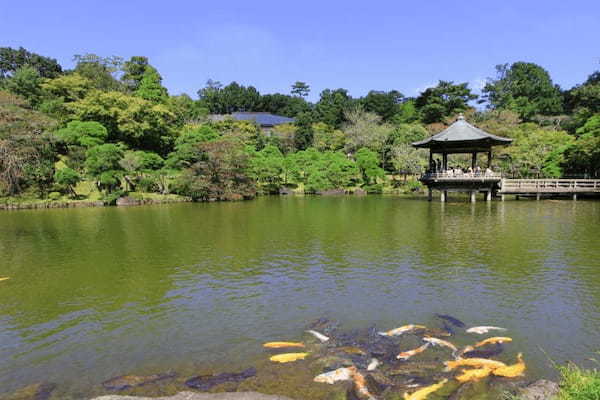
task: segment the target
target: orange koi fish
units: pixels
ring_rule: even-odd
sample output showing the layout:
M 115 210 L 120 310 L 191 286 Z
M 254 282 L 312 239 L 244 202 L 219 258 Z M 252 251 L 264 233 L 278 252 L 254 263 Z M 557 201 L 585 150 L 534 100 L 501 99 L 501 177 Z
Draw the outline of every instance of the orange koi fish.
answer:
M 481 379 L 489 376 L 492 371 L 490 368 L 484 368 L 478 369 L 473 369 L 464 371 L 461 375 L 456 376 L 456 378 L 459 382 L 464 383 Z
M 399 353 L 396 358 L 402 360 L 406 360 L 417 354 L 421 353 L 427 349 L 430 345 L 430 343 L 425 343 L 425 344 L 415 349 Z
M 281 354 L 270 357 L 270 360 L 274 362 L 284 363 L 296 361 L 305 359 L 306 357 L 309 353 L 284 353 L 286 354 Z
M 305 347 L 304 343 L 298 342 L 269 342 L 264 344 L 263 343 L 263 347 L 268 348 L 281 348 L 300 347 Z
M 449 380 L 445 379 L 436 384 L 420 389 L 409 395 L 405 391 L 404 396 L 404 400 L 425 400 L 428 395 L 440 389 Z
M 499 376 L 511 378 L 515 377 L 522 376 L 526 368 L 526 366 L 522 358 L 522 353 L 517 354 L 517 363 L 493 370 L 492 373 L 497 376 Z
M 450 371 L 458 367 L 466 366 L 471 367 L 477 367 L 488 368 L 493 370 L 499 368 L 505 367 L 507 365 L 502 362 L 488 359 L 480 358 L 467 358 L 465 359 L 460 359 L 453 361 L 448 361 L 444 362 L 447 371 Z

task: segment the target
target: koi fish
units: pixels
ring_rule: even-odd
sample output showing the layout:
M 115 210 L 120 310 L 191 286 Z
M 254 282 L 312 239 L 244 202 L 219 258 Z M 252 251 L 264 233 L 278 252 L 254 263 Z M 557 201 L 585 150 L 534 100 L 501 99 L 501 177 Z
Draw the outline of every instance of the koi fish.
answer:
M 356 347 L 350 346 L 344 346 L 336 349 L 336 350 L 341 351 L 345 353 L 349 354 L 366 355 L 366 353 L 362 350 Z
M 380 364 L 379 360 L 378 360 L 375 358 L 373 358 L 370 363 L 369 363 L 367 367 L 367 371 L 372 371 L 376 369 Z
M 453 344 L 445 340 L 440 339 L 432 337 L 424 337 L 422 340 L 431 344 L 435 346 L 442 346 L 447 347 L 453 350 L 453 352 L 457 352 L 458 350 Z
M 493 370 L 499 368 L 505 367 L 507 365 L 499 361 L 481 358 L 468 358 L 464 359 L 460 359 L 453 361 L 448 361 L 444 362 L 447 371 L 450 371 L 458 367 L 466 366 L 471 367 L 483 367 L 488 368 Z
M 517 363 L 493 370 L 492 372 L 494 375 L 511 378 L 515 377 L 522 376 L 526 368 L 526 366 L 522 358 L 522 353 L 517 354 Z
M 283 348 L 298 347 L 302 348 L 306 346 L 303 343 L 299 342 L 270 342 L 263 344 L 263 347 L 268 348 Z
M 297 361 L 298 360 L 304 360 L 309 353 L 284 353 L 286 354 L 281 354 L 270 357 L 270 360 L 274 362 L 284 363 Z
M 441 319 L 445 320 L 449 322 L 455 326 L 461 328 L 465 327 L 466 325 L 461 321 L 456 318 L 449 315 L 446 315 L 436 314 L 437 317 Z
M 507 331 L 506 330 L 505 328 L 490 326 L 476 326 L 478 327 L 473 327 L 466 330 L 467 333 L 471 333 L 482 334 L 487 333 L 491 330 Z
M 311 334 L 314 336 L 323 343 L 328 341 L 330 338 L 314 330 L 307 330 L 306 332 Z
M 404 395 L 404 400 L 425 400 L 428 395 L 440 389 L 449 380 L 444 379 L 436 384 L 434 384 L 416 391 L 410 395 L 405 392 Z
M 169 373 L 165 374 L 157 374 L 145 376 L 129 375 L 124 375 L 112 378 L 101 383 L 106 390 L 124 390 L 130 388 L 136 387 L 162 380 L 175 377 L 175 373 Z
M 503 352 L 503 348 L 502 344 L 496 344 L 494 347 L 480 350 L 469 349 L 473 346 L 467 346 L 462 352 L 461 350 L 460 356 L 463 356 L 467 358 L 490 358 L 499 354 Z
M 366 398 L 370 400 L 375 400 L 375 397 L 369 392 L 365 378 L 361 373 L 355 371 L 352 376 L 355 388 L 355 391 L 359 398 Z
M 415 349 L 399 353 L 396 357 L 397 359 L 406 360 L 415 355 L 421 353 L 427 349 L 430 345 L 430 343 L 425 343 L 425 344 Z
M 501 344 L 505 342 L 511 342 L 513 338 L 507 337 L 493 337 L 480 341 L 473 345 L 475 348 L 483 346 L 490 344 L 494 344 L 498 343 Z
M 346 381 L 352 379 L 353 373 L 357 371 L 355 366 L 349 367 L 339 368 L 335 370 L 320 374 L 314 378 L 314 382 L 332 384 L 339 381 Z
M 398 336 L 408 332 L 413 331 L 419 329 L 427 329 L 425 326 L 421 325 L 410 324 L 408 325 L 402 326 L 398 328 L 393 329 L 386 332 L 378 332 L 380 335 L 385 336 Z
M 4 281 L 10 279 L 10 277 L 0 277 L 0 281 Z
M 489 376 L 492 371 L 490 368 L 484 368 L 478 369 L 466 370 L 460 375 L 456 376 L 456 378 L 459 382 L 464 383 L 471 381 L 478 380 Z

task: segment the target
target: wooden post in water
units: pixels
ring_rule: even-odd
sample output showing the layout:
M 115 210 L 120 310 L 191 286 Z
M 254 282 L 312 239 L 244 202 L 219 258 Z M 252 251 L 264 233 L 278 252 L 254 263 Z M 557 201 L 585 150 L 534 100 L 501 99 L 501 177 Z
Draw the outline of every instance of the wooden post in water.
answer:
M 470 194 L 470 199 L 471 203 L 475 203 L 476 201 L 476 191 L 471 191 Z
M 485 197 L 486 201 L 488 202 L 492 200 L 492 191 L 490 190 L 486 192 Z
M 503 193 L 501 196 L 501 201 L 504 202 L 505 200 L 505 196 Z
M 573 196 L 573 200 L 576 201 L 577 199 L 577 193 L 574 193 Z
M 430 188 L 428 188 L 428 201 L 432 201 L 432 189 Z
M 440 196 L 440 200 L 443 204 L 447 199 L 447 192 L 444 190 L 440 191 L 441 195 Z
M 536 195 L 536 200 L 538 200 L 538 202 L 541 198 L 541 193 L 538 192 Z

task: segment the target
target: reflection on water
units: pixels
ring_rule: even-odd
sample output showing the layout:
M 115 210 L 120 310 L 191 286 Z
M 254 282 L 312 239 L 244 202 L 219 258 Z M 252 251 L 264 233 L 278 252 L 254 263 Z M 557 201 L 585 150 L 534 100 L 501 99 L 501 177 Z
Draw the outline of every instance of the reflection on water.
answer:
M 452 314 L 472 325 L 505 325 L 521 347 L 512 350 L 527 353 L 533 376 L 545 375 L 551 370 L 545 352 L 556 361 L 571 360 L 583 362 L 600 348 L 600 239 L 600 202 L 532 201 L 481 203 L 450 202 L 445 204 L 392 197 L 288 198 L 275 197 L 240 203 L 167 205 L 151 207 L 0 212 L 0 276 L 11 276 L 11 280 L 0 283 L 0 393 L 41 380 L 56 382 L 73 393 L 82 393 L 109 377 L 133 371 L 193 370 L 205 365 L 239 367 L 259 357 L 261 342 L 273 339 L 296 339 L 308 320 L 327 314 L 348 327 L 364 327 L 373 323 L 386 330 L 408 322 L 428 323 L 436 312 Z

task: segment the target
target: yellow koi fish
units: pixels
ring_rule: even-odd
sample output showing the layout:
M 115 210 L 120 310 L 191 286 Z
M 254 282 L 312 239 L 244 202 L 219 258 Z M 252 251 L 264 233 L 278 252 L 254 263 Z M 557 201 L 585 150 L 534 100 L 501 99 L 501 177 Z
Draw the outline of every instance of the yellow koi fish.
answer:
M 464 371 L 461 375 L 456 376 L 456 378 L 459 382 L 464 383 L 481 379 L 489 376 L 492 371 L 490 368 L 483 368 L 479 369 L 473 369 Z
M 425 344 L 415 349 L 403 352 L 402 352 L 396 356 L 397 359 L 406 360 L 415 355 L 421 353 L 427 349 L 429 347 L 430 343 L 425 343 Z
M 284 363 L 297 361 L 298 360 L 303 360 L 307 357 L 309 353 L 284 353 L 286 354 L 281 354 L 270 357 L 270 360 L 274 362 Z
M 501 344 L 505 342 L 512 342 L 512 338 L 508 337 L 493 337 L 486 339 L 476 343 L 473 347 L 477 348 L 478 347 L 484 346 L 490 344 L 500 343 Z
M 362 350 L 356 347 L 350 346 L 343 346 L 345 347 L 340 347 L 335 350 L 341 351 L 345 353 L 349 354 L 366 355 L 366 353 Z
M 517 354 L 517 363 L 500 368 L 495 369 L 495 370 L 491 372 L 495 375 L 505 377 L 511 378 L 515 377 L 522 376 L 526 368 L 526 366 L 522 358 L 522 353 Z
M 346 381 L 352 379 L 353 375 L 356 371 L 356 367 L 352 366 L 352 367 L 339 368 L 335 370 L 320 374 L 314 378 L 314 382 L 323 383 L 333 384 L 339 381 Z
M 448 341 L 432 337 L 425 337 L 424 336 L 423 341 L 427 342 L 435 346 L 443 346 L 449 348 L 453 350 L 453 352 L 457 352 L 458 350 L 453 344 Z
M 409 395 L 408 393 L 404 392 L 404 400 L 425 400 L 428 395 L 440 389 L 449 380 L 444 379 L 438 383 L 418 390 Z
M 499 368 L 505 367 L 507 365 L 502 362 L 488 359 L 480 358 L 467 358 L 465 359 L 460 359 L 453 361 L 448 361 L 444 362 L 447 371 L 450 371 L 458 367 L 466 366 L 469 367 L 475 367 L 488 368 L 493 370 Z
M 4 281 L 10 279 L 9 277 L 0 277 L 0 281 Z
M 263 344 L 263 347 L 268 348 L 283 348 L 298 347 L 302 348 L 306 346 L 303 343 L 299 342 L 270 342 Z
M 393 329 L 386 332 L 378 332 L 380 335 L 385 336 L 398 336 L 408 332 L 420 329 L 427 329 L 425 326 L 421 325 L 410 324 L 408 325 L 402 326 L 398 328 Z

